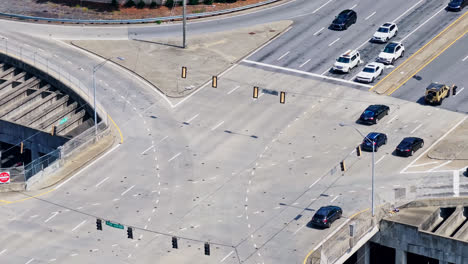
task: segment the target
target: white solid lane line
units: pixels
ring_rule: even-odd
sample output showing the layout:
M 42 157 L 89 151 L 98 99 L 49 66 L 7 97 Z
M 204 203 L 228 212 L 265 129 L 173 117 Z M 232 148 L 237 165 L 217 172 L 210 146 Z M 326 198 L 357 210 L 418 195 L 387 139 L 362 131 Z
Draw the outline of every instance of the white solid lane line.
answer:
M 312 60 L 310 59 L 308 59 L 308 60 L 299 66 L 299 68 L 301 68 L 306 64 Z
M 461 93 L 464 89 L 464 87 L 463 87 L 458 91 L 457 92 L 454 96 L 454 97 Z
M 354 4 L 351 8 L 348 9 L 354 9 L 357 5 L 358 4 Z
M 332 42 L 328 45 L 329 47 L 336 43 L 336 42 L 340 40 L 340 38 L 337 38 L 336 40 Z
M 59 212 L 52 212 L 52 216 L 51 216 L 47 219 L 44 221 L 46 223 L 56 216 L 58 213 Z
M 436 161 L 432 161 L 434 162 L 429 162 L 415 165 L 409 166 L 412 168 L 424 166 L 433 164 L 437 164 L 440 162 Z
M 330 0 L 328 1 L 321 6 L 317 8 L 317 9 L 312 12 L 312 14 L 314 14 L 327 5 L 332 1 L 334 0 Z
M 468 55 L 463 59 L 462 60 L 463 62 L 468 59 Z
M 367 17 L 364 19 L 367 20 L 369 19 L 376 14 L 376 11 L 375 11 Z
M 225 121 L 221 121 L 220 123 L 213 127 L 212 127 L 211 131 L 213 131 L 223 124 L 224 122 Z
M 448 161 L 443 163 L 439 165 L 432 168 L 433 169 L 428 170 L 428 172 L 431 172 L 446 165 L 447 165 L 453 161 L 451 160 Z
M 135 187 L 135 185 L 132 186 L 123 192 L 122 191 L 121 196 L 125 195 L 125 194 Z
M 79 228 L 81 226 L 88 221 L 86 220 L 83 221 L 76 226 L 71 230 L 72 232 Z
M 26 264 L 28 264 L 32 262 L 33 260 L 34 262 L 34 258 L 31 258 L 30 260 L 25 263 Z
M 101 181 L 94 186 L 97 187 L 103 183 L 110 178 L 108 177 L 107 177 Z
M 391 22 L 395 22 L 394 23 L 399 20 L 399 19 L 405 15 L 419 4 L 425 0 L 420 0 L 420 1 L 416 3 L 416 4 L 412 6 L 399 16 Z M 367 39 L 367 40 L 357 47 L 355 50 L 359 50 L 363 46 L 368 43 L 371 39 Z
M 409 133 L 412 134 L 422 126 L 422 124 L 421 124 L 417 126 L 414 130 Z
M 264 63 L 248 60 L 241 61 L 250 64 L 254 64 L 270 68 L 277 69 L 289 72 L 293 72 L 309 76 L 318 77 L 316 78 L 331 80 L 338 82 L 340 82 L 352 84 L 358 86 L 366 87 L 371 88 L 372 86 L 373 85 L 369 85 L 353 82 L 346 80 L 325 76 L 323 74 L 327 73 L 325 71 L 322 75 L 314 73 L 283 67 Z
M 313 36 L 314 36 L 318 35 L 321 31 L 325 29 L 325 27 L 322 27 L 322 28 L 318 30 L 318 31 L 313 34 Z
M 58 185 L 55 189 L 58 189 L 71 180 L 82 172 L 88 168 L 93 165 L 101 159 L 103 158 L 116 149 L 120 146 L 122 145 L 120 144 L 118 145 L 117 145 L 103 155 L 96 159 L 91 163 L 85 167 L 80 170 L 75 174 L 71 177 L 69 178 L 65 181 Z
M 468 116 L 466 116 L 463 118 L 446 132 L 440 137 L 428 148 L 415 159 L 413 161 L 400 171 L 400 173 L 403 173 L 410 167 L 418 160 L 429 151 L 442 140 L 449 134 L 454 130 L 468 118 Z
M 144 155 L 145 153 L 155 147 L 154 146 L 153 144 L 152 146 L 151 146 L 141 153 L 141 155 Z
M 230 95 L 228 94 L 230 94 L 239 88 L 240 86 L 239 85 L 237 86 L 226 94 Z
M 180 152 L 176 154 L 167 161 L 170 162 L 176 158 L 180 155 L 181 155 L 181 152 Z
M 443 8 L 438 11 L 428 19 L 421 24 L 415 29 L 407 35 L 402 39 L 399 41 L 402 42 L 418 30 L 427 23 L 433 18 L 441 12 L 445 10 L 446 7 L 444 6 Z
M 0 253 L 0 255 L 1 255 L 7 251 L 7 249 L 3 249 Z
M 185 122 L 188 123 L 189 123 L 199 116 L 199 114 L 197 114 L 191 118 L 190 119 Z
M 377 160 L 375 164 L 377 164 L 381 161 L 383 160 L 386 155 L 382 156 L 379 160 Z
M 403 13 L 392 21 L 394 23 L 399 20 L 399 19 L 405 15 L 415 7 L 419 4 L 425 0 L 421 0 L 419 1 L 408 9 Z
M 281 59 L 290 53 L 290 51 L 288 51 L 285 53 L 277 59 L 277 61 L 281 60 Z

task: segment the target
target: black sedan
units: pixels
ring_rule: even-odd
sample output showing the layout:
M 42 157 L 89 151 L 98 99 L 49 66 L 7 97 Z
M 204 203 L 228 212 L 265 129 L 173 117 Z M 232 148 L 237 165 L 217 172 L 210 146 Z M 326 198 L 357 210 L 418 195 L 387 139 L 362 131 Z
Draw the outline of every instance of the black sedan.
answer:
M 373 133 L 369 133 L 363 141 L 361 145 L 361 149 L 368 151 L 372 151 L 373 147 L 372 148 L 372 143 L 375 142 L 375 144 L 374 149 L 376 153 L 378 150 L 378 148 L 387 143 L 387 138 L 386 134 L 375 132 L 371 132 Z
M 348 9 L 340 12 L 340 14 L 335 18 L 330 26 L 330 29 L 337 30 L 346 30 L 346 29 L 357 21 L 357 15 L 355 11 Z
M 342 210 L 340 207 L 336 206 L 324 206 L 326 207 L 321 207 L 315 214 L 312 219 L 311 223 L 316 226 L 325 227 L 329 228 L 331 225 L 331 223 L 340 218 L 341 218 L 342 214 Z
M 403 156 L 412 156 L 416 151 L 424 146 L 424 140 L 420 138 L 414 137 L 405 137 L 400 143 L 397 147 L 395 151 L 396 155 Z
M 460 11 L 465 7 L 468 5 L 468 0 L 451 0 L 448 5 L 447 8 L 447 10 L 454 11 Z
M 364 112 L 361 115 L 358 121 L 362 123 L 369 124 L 377 124 L 380 119 L 389 114 L 389 107 L 385 105 L 370 105 L 370 106 L 366 108 Z

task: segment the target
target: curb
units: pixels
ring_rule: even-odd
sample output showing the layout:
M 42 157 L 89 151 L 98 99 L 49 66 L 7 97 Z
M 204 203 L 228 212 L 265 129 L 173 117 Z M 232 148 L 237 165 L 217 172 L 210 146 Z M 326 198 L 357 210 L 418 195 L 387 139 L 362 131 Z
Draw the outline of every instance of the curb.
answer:
M 182 20 L 182 15 L 176 16 L 160 17 L 140 19 L 109 20 L 97 19 L 94 20 L 90 19 L 86 19 L 82 20 L 78 19 L 69 19 L 51 18 L 22 15 L 6 13 L 0 13 L 0 17 L 4 17 L 12 19 L 27 20 L 41 21 L 52 22 L 66 23 L 79 24 L 132 24 L 147 23 L 162 22 L 175 21 Z M 291 1 L 289 0 L 267 0 L 265 1 L 240 7 L 211 12 L 187 14 L 187 19 L 193 19 L 209 17 L 222 15 L 246 10 L 267 5 L 270 4 L 281 1 Z

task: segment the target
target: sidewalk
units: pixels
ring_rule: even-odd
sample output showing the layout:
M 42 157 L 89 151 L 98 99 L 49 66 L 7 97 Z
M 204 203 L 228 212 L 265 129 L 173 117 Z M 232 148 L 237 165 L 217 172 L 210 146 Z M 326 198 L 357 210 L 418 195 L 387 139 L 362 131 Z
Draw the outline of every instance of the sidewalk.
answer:
M 139 75 L 168 97 L 177 98 L 186 96 L 225 70 L 239 61 L 259 47 L 281 33 L 293 23 L 292 21 L 281 21 L 268 24 L 259 25 L 230 31 L 192 36 L 188 35 L 186 50 L 181 47 L 182 38 L 164 38 L 145 40 L 119 40 L 99 41 L 93 40 L 71 41 L 71 44 L 98 55 L 104 58 L 111 58 L 122 57 L 126 60 L 112 59 L 112 61 Z M 187 67 L 187 79 L 181 78 L 181 70 L 183 66 Z

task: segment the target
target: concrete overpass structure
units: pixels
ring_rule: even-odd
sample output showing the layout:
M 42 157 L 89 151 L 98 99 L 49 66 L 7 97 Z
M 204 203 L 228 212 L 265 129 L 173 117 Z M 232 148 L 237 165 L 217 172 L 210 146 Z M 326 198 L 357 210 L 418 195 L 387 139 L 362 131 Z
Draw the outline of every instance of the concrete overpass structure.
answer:
M 12 167 L 29 163 L 56 150 L 69 140 L 89 128 L 95 123 L 91 116 L 92 108 L 70 88 L 66 87 L 63 83 L 30 65 L 7 55 L 0 55 L 0 140 L 3 144 L 0 149 L 2 153 L 0 160 L 0 167 Z

